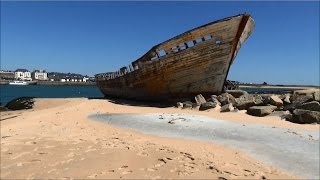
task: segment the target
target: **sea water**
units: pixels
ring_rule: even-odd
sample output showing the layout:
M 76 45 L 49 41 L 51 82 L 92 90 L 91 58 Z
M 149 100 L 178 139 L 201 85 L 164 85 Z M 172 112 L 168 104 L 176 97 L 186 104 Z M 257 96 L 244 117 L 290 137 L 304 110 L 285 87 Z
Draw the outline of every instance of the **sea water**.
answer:
M 23 97 L 48 98 L 73 98 L 78 97 L 97 98 L 101 98 L 105 96 L 99 91 L 99 90 L 97 86 L 63 86 L 41 85 L 27 85 L 23 86 L 15 85 L 0 85 L 0 102 L 3 106 L 4 105 L 11 100 L 12 100 L 19 97 Z

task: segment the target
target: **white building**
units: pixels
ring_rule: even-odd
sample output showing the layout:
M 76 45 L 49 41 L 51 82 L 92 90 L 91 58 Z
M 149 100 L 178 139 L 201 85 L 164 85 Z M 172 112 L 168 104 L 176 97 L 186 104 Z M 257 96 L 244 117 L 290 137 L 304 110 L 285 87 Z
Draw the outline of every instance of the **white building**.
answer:
M 44 81 L 48 80 L 48 75 L 46 71 L 42 70 L 35 70 L 32 74 L 32 78 L 35 80 L 40 80 Z
M 87 82 L 89 79 L 90 78 L 84 77 L 83 78 L 83 82 Z
M 31 72 L 26 69 L 17 69 L 15 72 L 15 79 L 20 80 L 25 80 L 30 81 L 32 80 L 31 76 Z

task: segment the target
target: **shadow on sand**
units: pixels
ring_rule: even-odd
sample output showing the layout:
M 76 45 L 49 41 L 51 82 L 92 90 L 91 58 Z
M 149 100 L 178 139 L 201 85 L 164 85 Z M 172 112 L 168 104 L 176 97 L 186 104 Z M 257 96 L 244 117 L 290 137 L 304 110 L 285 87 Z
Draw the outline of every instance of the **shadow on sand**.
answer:
M 114 97 L 98 97 L 96 98 L 92 97 L 87 99 L 99 99 L 106 100 L 112 103 L 117 104 L 131 106 L 148 107 L 153 107 L 162 108 L 173 107 L 174 105 L 173 103 L 162 101 L 163 102 L 146 101 L 130 99 L 126 99 Z

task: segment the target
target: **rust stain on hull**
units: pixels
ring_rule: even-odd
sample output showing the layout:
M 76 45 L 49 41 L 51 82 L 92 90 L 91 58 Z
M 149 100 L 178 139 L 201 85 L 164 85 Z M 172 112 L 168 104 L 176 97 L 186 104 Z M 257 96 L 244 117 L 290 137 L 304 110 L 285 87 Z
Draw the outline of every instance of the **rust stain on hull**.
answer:
M 106 96 L 111 96 L 134 99 L 147 100 L 167 100 L 180 98 L 191 97 L 197 94 L 209 95 L 214 94 L 220 94 L 223 90 L 224 83 L 227 77 L 229 69 L 239 50 L 244 42 L 250 35 L 254 27 L 254 22 L 252 18 L 249 14 L 240 14 L 242 15 L 233 16 L 204 25 L 186 32 L 155 46 L 139 59 L 133 62 L 127 67 L 123 67 L 118 71 L 98 74 L 95 76 L 98 87 Z

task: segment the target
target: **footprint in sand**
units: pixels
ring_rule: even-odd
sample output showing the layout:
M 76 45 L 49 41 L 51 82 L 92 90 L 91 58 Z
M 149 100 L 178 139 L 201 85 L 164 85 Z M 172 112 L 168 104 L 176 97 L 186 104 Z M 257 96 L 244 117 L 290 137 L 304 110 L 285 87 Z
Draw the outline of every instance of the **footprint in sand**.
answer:
M 164 158 L 160 159 L 157 160 L 161 162 L 153 166 L 156 167 L 160 167 L 166 164 L 167 163 L 165 159 L 164 161 Z
M 162 179 L 161 176 L 157 176 L 150 179 L 154 180 L 157 179 Z
M 10 159 L 12 159 L 13 160 L 21 157 L 27 154 L 30 154 L 30 152 L 24 152 L 20 154 Z
M 76 154 L 73 152 L 69 152 L 71 153 L 67 154 L 67 157 L 72 157 Z
M 125 169 L 129 167 L 125 165 L 123 166 L 122 166 L 119 168 L 117 169 L 120 170 Z
M 142 156 L 148 156 L 148 153 L 144 151 L 141 151 L 137 153 L 137 155 Z
M 17 166 L 20 167 L 24 164 L 22 163 L 18 163 Z
M 87 178 L 95 178 L 99 175 L 98 174 L 95 174 L 87 176 Z
M 51 173 L 55 171 L 57 171 L 57 169 L 52 169 L 48 171 L 47 172 L 47 173 Z
M 87 152 L 96 151 L 96 149 L 89 149 L 84 152 Z
M 28 162 L 35 163 L 40 163 L 42 161 L 39 159 L 34 159 Z
M 74 160 L 72 159 L 70 159 L 65 162 L 67 163 L 69 163 Z
M 159 170 L 156 168 L 147 168 L 147 171 L 152 172 Z
M 10 150 L 7 148 L 3 148 L 2 147 L 1 152 L 6 152 Z
M 130 170 L 129 171 L 125 171 L 120 174 L 123 175 L 124 175 L 134 172 Z
M 24 143 L 27 145 L 31 145 L 38 144 L 34 141 L 28 141 Z
M 56 147 L 54 146 L 47 145 L 43 148 L 47 148 L 45 149 Z

